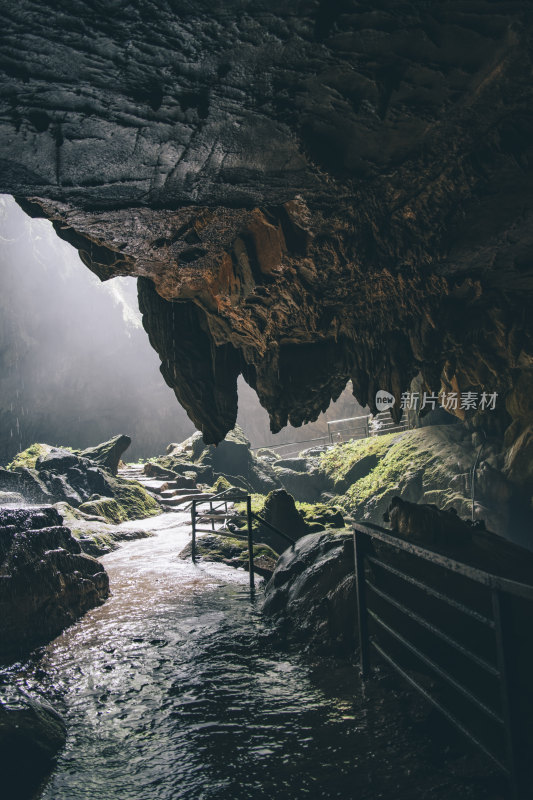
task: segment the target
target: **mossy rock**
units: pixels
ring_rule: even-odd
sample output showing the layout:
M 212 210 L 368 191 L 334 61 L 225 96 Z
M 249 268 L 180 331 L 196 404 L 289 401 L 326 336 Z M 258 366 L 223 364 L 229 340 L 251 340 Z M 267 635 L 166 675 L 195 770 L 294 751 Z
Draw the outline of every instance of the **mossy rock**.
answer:
M 96 516 L 103 518 L 107 521 L 116 524 L 125 521 L 128 517 L 124 509 L 115 498 L 102 497 L 98 499 L 91 500 L 80 505 L 79 510 L 84 513 Z
M 123 509 L 125 514 L 125 519 L 135 520 L 157 515 L 161 513 L 161 508 L 155 499 L 150 495 L 147 492 L 141 484 L 135 481 L 128 481 L 118 478 L 114 478 L 109 481 L 115 499 Z
M 37 459 L 48 454 L 53 449 L 50 445 L 43 443 L 34 443 L 29 447 L 17 454 L 10 463 L 5 467 L 9 470 L 16 470 L 24 467 L 33 469 L 35 468 Z
M 313 532 L 326 529 L 341 529 L 345 527 L 345 521 L 341 509 L 337 506 L 333 506 L 322 503 L 317 503 L 313 504 L 300 502 L 296 502 L 296 507 L 304 519 L 308 526 L 308 531 Z
M 65 524 L 79 543 L 83 552 L 98 557 L 117 549 L 120 541 L 151 537 L 153 533 L 142 528 L 136 529 L 129 527 L 125 529 L 108 521 L 106 517 L 88 513 L 79 508 L 75 508 L 64 502 L 54 504 Z M 105 501 L 110 498 L 100 498 Z
M 331 448 L 320 456 L 318 470 L 329 483 L 330 487 L 338 494 L 344 493 L 351 485 L 371 472 L 388 451 L 404 434 L 399 432 L 376 437 L 348 442 Z
M 214 493 L 217 494 L 230 489 L 233 488 L 231 483 L 223 475 L 219 475 L 212 488 Z
M 198 560 L 227 563 L 231 567 L 248 569 L 248 549 L 246 541 L 241 539 L 213 534 L 205 534 L 198 537 L 196 551 Z M 258 574 L 268 577 L 266 573 L 272 573 L 279 556 L 267 545 L 263 543 L 258 543 L 253 545 L 254 562 L 258 562 L 256 570 Z M 190 543 L 180 552 L 179 557 L 184 559 L 192 557 L 192 544 Z

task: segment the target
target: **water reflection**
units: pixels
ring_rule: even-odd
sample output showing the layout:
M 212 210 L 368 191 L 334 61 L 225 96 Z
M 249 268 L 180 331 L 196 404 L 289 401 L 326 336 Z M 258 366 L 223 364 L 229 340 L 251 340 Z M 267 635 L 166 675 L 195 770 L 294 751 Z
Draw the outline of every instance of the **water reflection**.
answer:
M 246 573 L 218 565 L 195 566 L 177 557 L 188 540 L 187 516 L 172 513 L 158 518 L 158 536 L 128 543 L 104 558 L 114 594 L 104 606 L 91 612 L 47 648 L 30 680 L 40 684 L 62 705 L 69 721 L 69 740 L 56 769 L 41 796 L 43 800 L 144 800 L 282 798 L 431 798 L 442 800 L 454 797 L 499 798 L 498 784 L 472 776 L 472 762 L 451 751 L 443 764 L 443 753 L 433 753 L 423 727 L 425 714 L 393 684 L 376 682 L 371 696 L 362 694 L 352 665 L 318 662 L 274 648 L 268 627 L 248 595 Z

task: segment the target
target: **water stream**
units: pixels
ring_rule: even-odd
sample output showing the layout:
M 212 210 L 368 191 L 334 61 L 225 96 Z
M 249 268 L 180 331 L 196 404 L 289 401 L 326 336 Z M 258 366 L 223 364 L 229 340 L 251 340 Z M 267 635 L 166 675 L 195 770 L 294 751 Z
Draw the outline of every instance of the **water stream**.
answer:
M 273 798 L 443 799 L 453 797 L 500 798 L 497 787 L 477 772 L 476 763 L 427 739 L 426 712 L 388 678 L 375 681 L 372 688 L 363 691 L 353 664 L 312 660 L 293 650 L 276 647 L 260 609 L 260 599 L 250 602 L 247 573 L 214 563 L 195 566 L 177 556 L 189 539 L 186 514 L 167 514 L 143 524 L 158 530 L 153 538 L 131 541 L 103 558 L 112 585 L 112 597 L 60 636 L 17 679 L 27 689 L 44 693 L 68 719 L 68 743 L 40 796 L 41 800 L 147 800 Z

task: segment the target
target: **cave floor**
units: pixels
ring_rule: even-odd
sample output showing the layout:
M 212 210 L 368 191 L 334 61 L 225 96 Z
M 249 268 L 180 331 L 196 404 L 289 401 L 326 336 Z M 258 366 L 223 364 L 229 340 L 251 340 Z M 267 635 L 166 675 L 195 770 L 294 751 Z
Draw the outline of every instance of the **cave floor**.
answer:
M 491 772 L 489 765 L 431 716 L 426 706 L 393 677 L 380 672 L 363 688 L 353 662 L 312 658 L 291 647 L 280 649 L 260 612 L 261 590 L 251 603 L 244 571 L 205 562 L 196 566 L 177 557 L 189 538 L 188 514 L 172 513 L 150 520 L 159 529 L 155 537 L 129 542 L 103 558 L 111 580 L 112 596 L 23 665 L 16 666 L 3 676 L 52 701 L 67 718 L 70 736 L 52 775 L 37 796 L 42 800 L 78 800 L 98 797 L 121 800 L 176 800 L 180 798 L 344 798 L 401 800 L 467 798 L 478 800 L 504 800 L 504 780 Z

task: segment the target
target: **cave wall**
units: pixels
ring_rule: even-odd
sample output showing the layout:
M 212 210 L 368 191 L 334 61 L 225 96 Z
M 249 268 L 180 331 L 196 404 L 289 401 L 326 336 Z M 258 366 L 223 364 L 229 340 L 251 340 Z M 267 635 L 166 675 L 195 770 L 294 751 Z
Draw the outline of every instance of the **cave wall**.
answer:
M 272 431 L 316 419 L 352 380 L 356 400 L 373 408 L 376 389 L 388 389 L 398 398 L 420 371 L 427 388 L 499 392 L 499 414 L 470 420 L 501 434 L 512 420 L 511 387 L 532 369 L 533 344 L 529 312 L 533 285 L 531 185 L 533 130 L 531 64 L 532 4 L 483 0 L 372 3 L 340 0 L 304 4 L 234 0 L 224 3 L 140 2 L 22 2 L 1 2 L 5 33 L 0 48 L 0 189 L 13 193 L 29 213 L 51 218 L 58 234 L 78 247 L 83 261 L 103 280 L 115 275 L 138 275 L 145 328 L 161 357 L 163 375 L 207 441 L 219 441 L 236 420 L 236 379 L 241 373 L 269 413 Z M 523 432 L 531 415 L 529 407 L 520 424 Z

